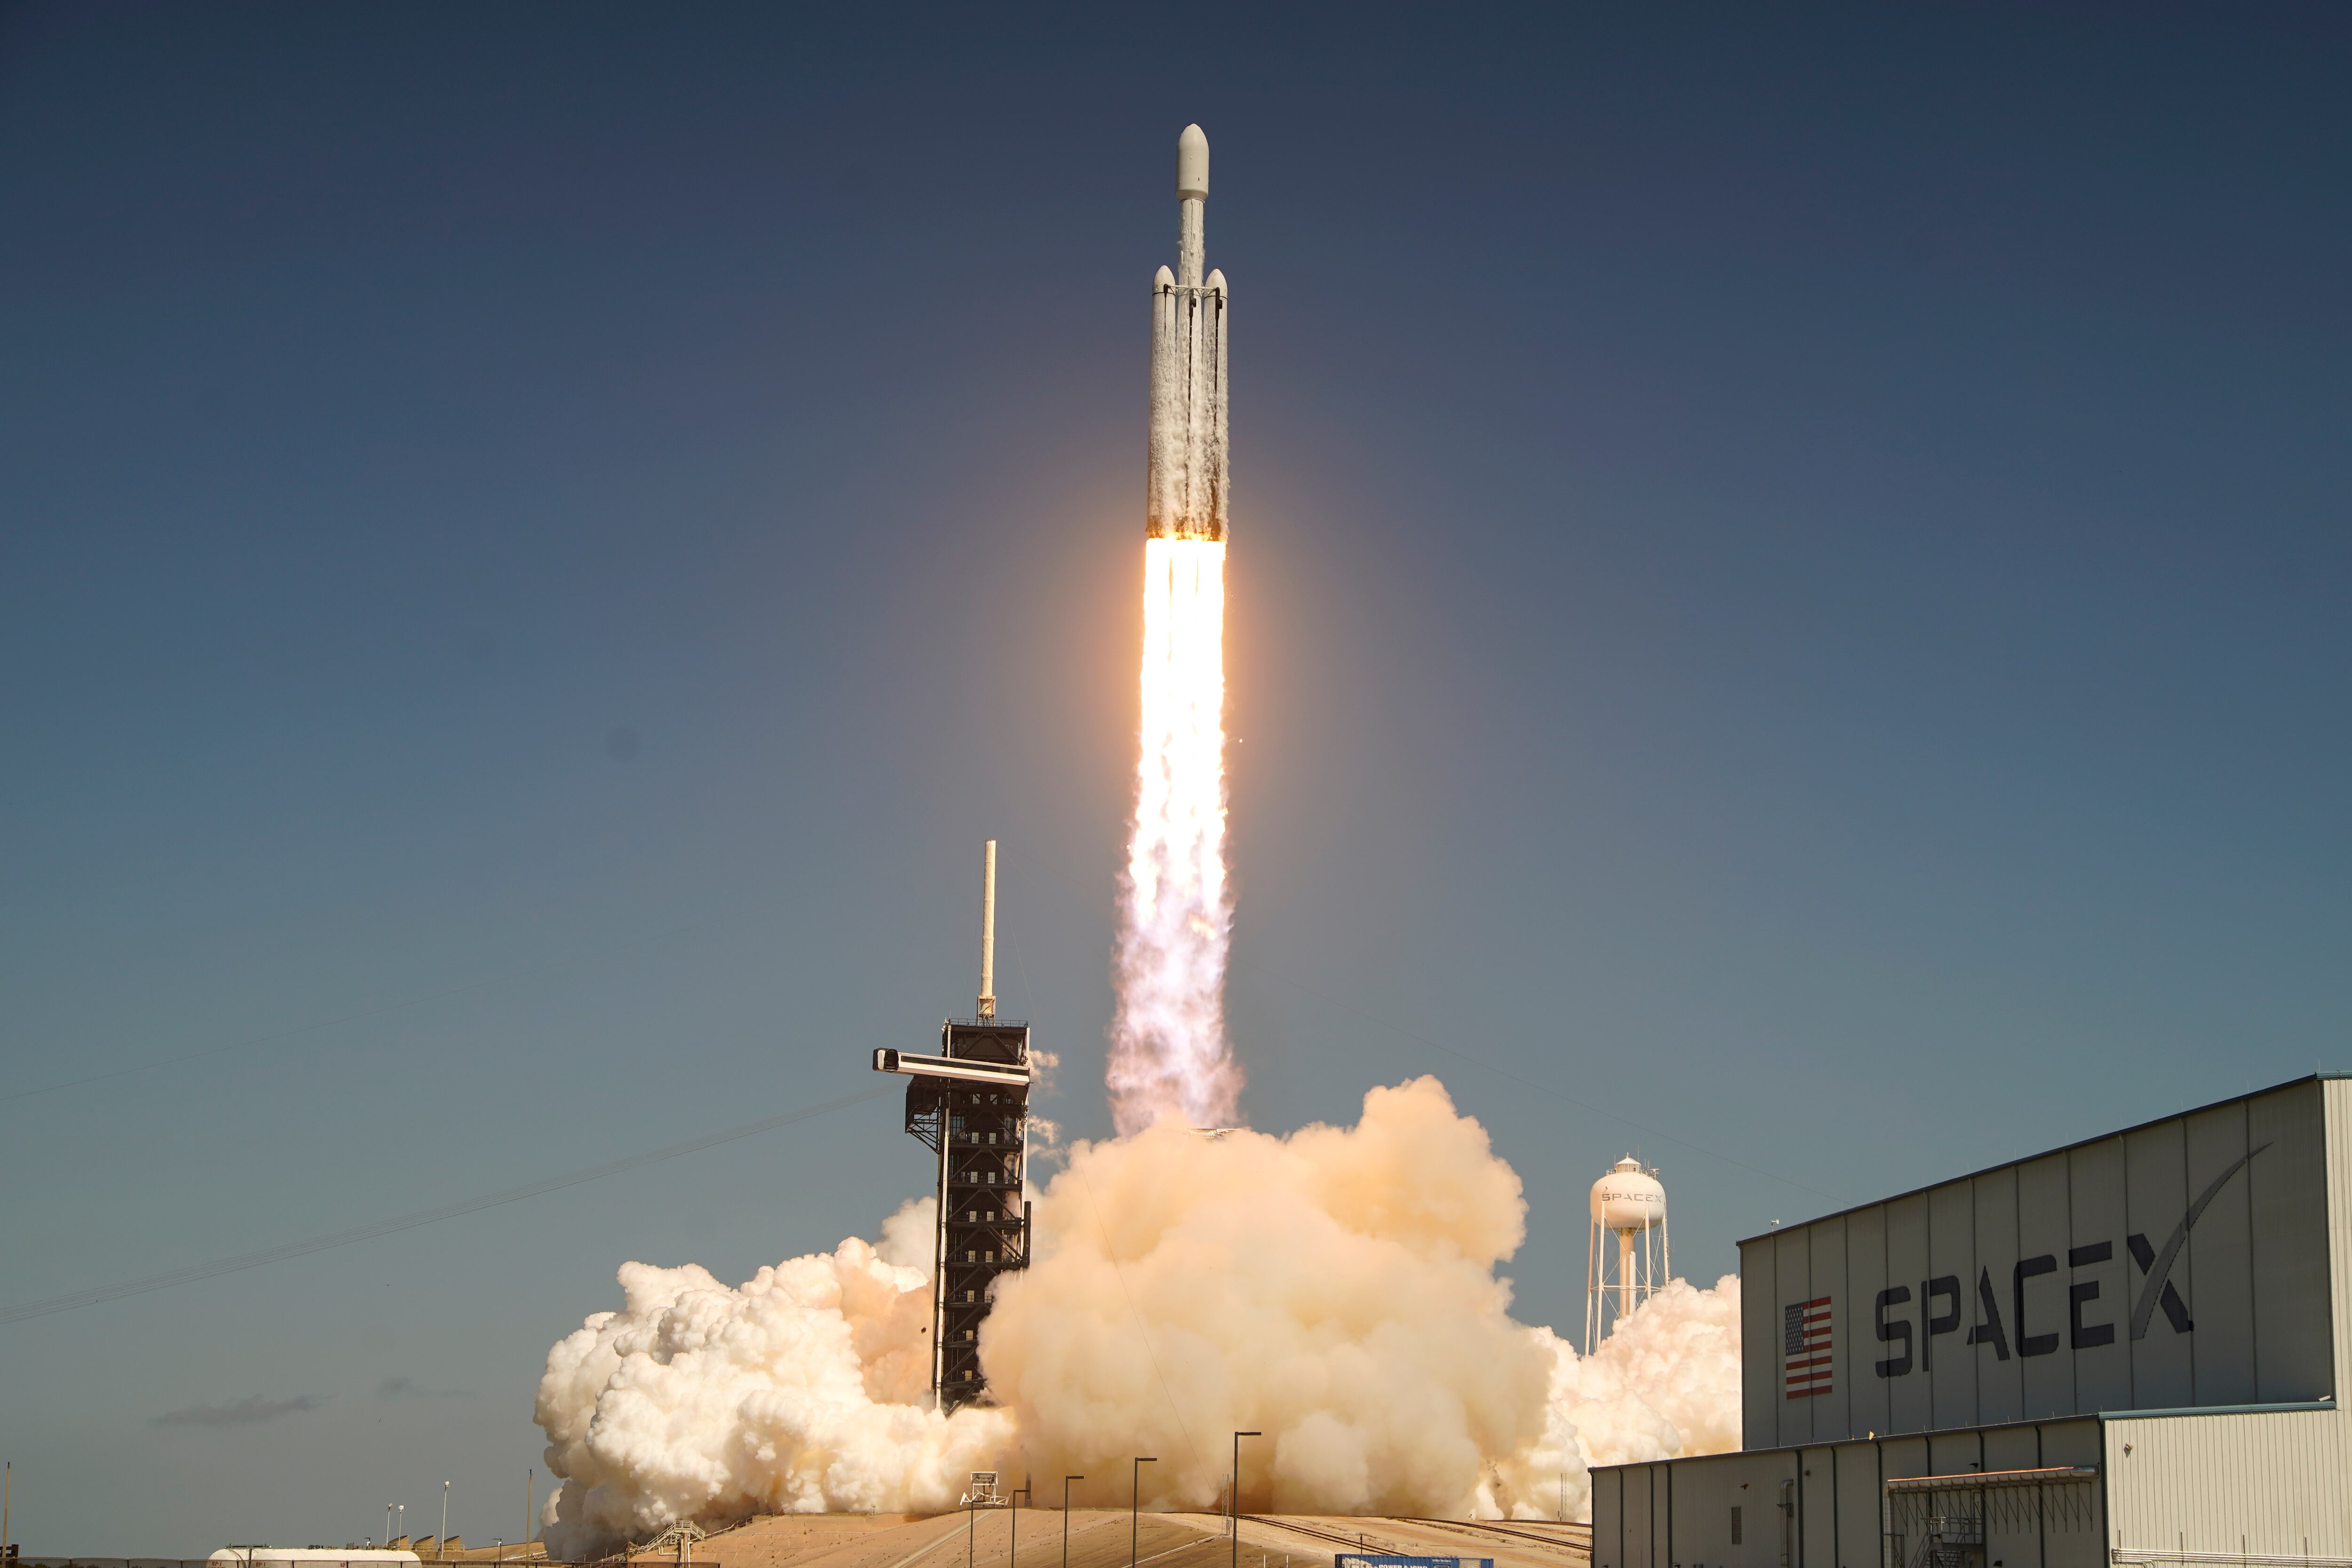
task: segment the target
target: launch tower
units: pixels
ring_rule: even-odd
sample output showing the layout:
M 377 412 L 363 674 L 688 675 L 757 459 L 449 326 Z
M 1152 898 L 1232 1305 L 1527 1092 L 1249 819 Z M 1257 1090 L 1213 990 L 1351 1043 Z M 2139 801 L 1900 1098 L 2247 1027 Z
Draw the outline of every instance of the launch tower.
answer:
M 943 1022 L 940 1055 L 930 1056 L 879 1049 L 873 1053 L 875 1071 L 908 1075 L 904 1127 L 937 1155 L 938 1220 L 934 1243 L 931 1387 L 942 1412 L 987 1399 L 979 1360 L 978 1332 L 989 1312 L 997 1277 L 1025 1267 L 1030 1256 L 1030 1206 L 1025 1195 L 1027 1108 L 1032 1079 L 1028 1024 L 998 1018 L 992 989 L 997 842 L 991 840 L 984 851 L 981 986 L 973 1018 Z

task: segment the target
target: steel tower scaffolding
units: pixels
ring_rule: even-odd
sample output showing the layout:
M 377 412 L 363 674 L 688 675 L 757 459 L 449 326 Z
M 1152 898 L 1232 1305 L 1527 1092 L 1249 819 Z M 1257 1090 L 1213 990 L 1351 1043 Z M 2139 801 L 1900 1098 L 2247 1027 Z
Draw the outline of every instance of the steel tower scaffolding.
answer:
M 877 1071 L 908 1075 L 904 1127 L 937 1155 L 938 1222 L 934 1244 L 931 1387 L 943 1412 L 987 1399 L 987 1385 L 979 1363 L 978 1333 L 992 1304 L 993 1284 L 1001 1275 L 1026 1267 L 1030 1255 L 1030 1205 L 1025 1194 L 1027 1114 L 1032 1076 L 1028 1024 L 998 1018 L 992 992 L 996 841 L 988 841 L 984 852 L 981 989 L 972 1019 L 945 1020 L 937 1057 L 877 1049 L 872 1062 Z

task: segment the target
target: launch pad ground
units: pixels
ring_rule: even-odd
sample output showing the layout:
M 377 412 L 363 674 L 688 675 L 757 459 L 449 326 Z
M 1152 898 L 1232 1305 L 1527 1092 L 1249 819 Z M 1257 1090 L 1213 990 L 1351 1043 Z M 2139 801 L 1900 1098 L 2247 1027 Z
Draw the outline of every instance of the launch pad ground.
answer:
M 694 1543 L 695 1568 L 1061 1568 L 1065 1516 L 1057 1510 L 1023 1508 L 1017 1520 L 1005 1509 L 912 1519 L 905 1515 L 767 1515 Z M 1244 1515 L 1240 1524 L 1239 1560 L 1244 1568 L 1318 1568 L 1339 1552 L 1492 1558 L 1496 1568 L 1590 1568 L 1589 1528 L 1545 1521 L 1472 1521 L 1364 1517 Z M 1225 1568 L 1236 1556 L 1223 1515 L 1144 1513 L 1136 1526 L 1132 1550 L 1137 1568 Z M 1127 1568 L 1130 1552 L 1130 1515 L 1124 1510 L 1072 1510 L 1068 1519 L 1068 1568 Z M 676 1559 L 647 1553 L 635 1559 L 640 1568 L 656 1568 Z

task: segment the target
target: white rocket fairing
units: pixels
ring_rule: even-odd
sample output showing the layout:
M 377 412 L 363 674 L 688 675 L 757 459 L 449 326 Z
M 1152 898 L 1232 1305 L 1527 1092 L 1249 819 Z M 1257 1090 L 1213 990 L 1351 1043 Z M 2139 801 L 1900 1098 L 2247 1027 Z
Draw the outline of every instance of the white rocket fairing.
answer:
M 1161 267 L 1155 280 L 1148 465 L 1147 537 L 1223 541 L 1226 538 L 1228 489 L 1225 279 L 1220 270 L 1202 276 L 1209 149 L 1204 133 L 1192 124 L 1179 136 L 1176 189 L 1180 204 L 1180 244 L 1177 271 Z

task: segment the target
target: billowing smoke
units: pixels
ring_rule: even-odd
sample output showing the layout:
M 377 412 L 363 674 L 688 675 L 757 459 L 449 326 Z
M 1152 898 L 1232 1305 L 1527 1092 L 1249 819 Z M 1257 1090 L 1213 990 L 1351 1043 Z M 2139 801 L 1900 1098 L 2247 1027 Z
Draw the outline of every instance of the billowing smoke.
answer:
M 1221 540 L 1155 538 L 1147 540 L 1137 807 L 1120 891 L 1117 994 L 1107 1081 L 1118 1129 L 1131 1134 L 1171 1113 L 1196 1126 L 1223 1126 L 1234 1121 L 1242 1077 L 1226 1039 L 1222 1001 L 1233 913 L 1223 860 L 1226 817 L 1223 722 L 1224 683 L 1222 653 L 1224 545 Z
M 1286 1511 L 1586 1517 L 1589 1465 L 1734 1448 L 1738 1431 L 1738 1281 L 1670 1286 L 1643 1306 L 1588 1360 L 1550 1333 L 1511 1319 L 1509 1282 L 1496 1272 L 1525 1238 L 1520 1181 L 1433 1078 L 1370 1092 L 1357 1125 L 1206 1136 L 1166 1121 L 1118 1142 L 1079 1145 L 1037 1200 L 1040 1260 L 1003 1282 L 982 1336 L 982 1361 L 1001 1408 L 927 1411 L 929 1206 L 908 1205 L 886 1226 L 879 1249 L 859 1240 L 780 1265 L 730 1291 L 699 1268 L 624 1267 L 625 1309 L 597 1315 L 551 1351 L 537 1408 L 562 1490 L 549 1505 L 550 1551 L 572 1559 L 686 1518 L 712 1524 L 760 1512 L 952 1508 L 972 1469 L 1111 1476 L 1145 1452 L 1144 1506 L 1211 1507 L 1220 1499 L 1233 1429 L 1265 1432 L 1244 1449 L 1244 1504 Z
M 1006 1412 L 971 1406 L 946 1417 L 926 1407 L 930 1374 L 929 1273 L 935 1200 L 910 1202 L 885 1223 L 879 1248 L 851 1238 L 832 1252 L 789 1260 L 730 1291 L 698 1265 L 663 1269 L 632 1261 L 618 1271 L 625 1304 L 618 1312 L 599 1312 L 551 1350 L 534 1415 L 548 1437 L 547 1464 L 564 1483 L 546 1506 L 547 1542 L 555 1557 L 577 1561 L 626 1540 L 646 1540 L 676 1521 L 728 1521 L 761 1512 L 935 1511 L 953 1506 L 971 1469 L 986 1468 L 1013 1444 L 1015 1427 Z

